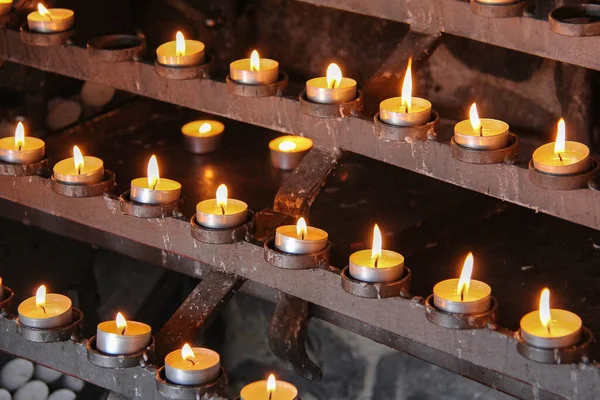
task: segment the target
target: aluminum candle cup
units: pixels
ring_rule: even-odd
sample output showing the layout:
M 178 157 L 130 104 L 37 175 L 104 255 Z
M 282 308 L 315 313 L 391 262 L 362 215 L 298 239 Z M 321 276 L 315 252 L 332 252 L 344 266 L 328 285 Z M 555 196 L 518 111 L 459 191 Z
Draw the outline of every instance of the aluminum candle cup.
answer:
M 214 229 L 220 229 L 231 228 L 242 225 L 248 221 L 248 207 L 246 203 L 242 201 L 234 199 L 227 199 L 227 204 L 222 207 L 217 203 L 217 199 L 210 199 L 199 202 L 196 207 L 196 220 L 198 224 L 204 227 Z
M 61 32 L 71 29 L 74 23 L 74 13 L 72 10 L 59 8 L 52 8 L 47 10 L 49 14 L 42 15 L 39 11 L 32 12 L 27 17 L 28 26 L 30 31 L 44 33 L 50 33 Z
M 509 142 L 509 125 L 502 121 L 494 119 L 484 118 L 480 118 L 482 129 L 478 131 L 474 130 L 470 120 L 465 120 L 456 124 L 454 128 L 454 139 L 456 143 L 462 146 L 474 149 L 483 150 L 494 150 L 501 149 L 507 146 Z
M 555 142 L 548 143 L 537 148 L 533 154 L 533 165 L 538 171 L 554 175 L 568 175 L 575 174 L 587 171 L 590 167 L 589 148 L 584 144 L 572 141 L 565 141 L 565 150 L 560 152 L 560 156 L 554 152 Z
M 240 395 L 240 400 L 296 400 L 298 395 L 298 391 L 296 387 L 288 382 L 277 380 L 275 389 L 270 394 L 267 389 L 267 380 L 264 380 L 251 383 L 242 388 Z
M 260 66 L 258 71 L 251 70 L 250 65 L 251 58 L 234 61 L 230 65 L 230 77 L 232 80 L 242 84 L 253 85 L 267 85 L 275 82 L 278 80 L 279 70 L 279 65 L 277 61 L 269 59 L 259 58 L 259 64 Z
M 219 377 L 220 371 L 220 357 L 218 353 L 209 349 L 194 347 L 192 350 L 194 354 L 194 358 L 183 358 L 181 349 L 176 350 L 168 354 L 165 358 L 165 374 L 166 378 L 169 382 L 181 385 L 191 386 L 202 385 L 213 381 Z
M 475 280 L 470 280 L 469 287 L 463 300 L 461 302 L 461 296 L 457 289 L 458 287 L 459 279 L 449 279 L 438 283 L 434 286 L 433 293 L 433 302 L 436 308 L 450 313 L 469 314 L 483 313 L 489 310 L 491 306 L 491 290 L 490 286 L 483 282 Z
M 131 185 L 130 196 L 132 201 L 145 204 L 166 204 L 175 202 L 180 198 L 181 190 L 181 184 L 173 180 L 160 178 L 154 187 L 155 188 L 149 188 L 148 179 L 144 177 L 145 178 L 137 178 L 131 181 Z
M 305 254 L 319 251 L 325 248 L 328 243 L 328 234 L 323 230 L 313 227 L 307 227 L 306 234 L 302 237 L 298 235 L 296 225 L 287 225 L 285 226 L 281 226 L 276 229 L 275 242 L 275 247 L 282 252 L 294 254 Z
M 186 149 L 192 153 L 197 154 L 205 154 L 213 152 L 217 150 L 221 147 L 222 140 L 225 127 L 221 122 L 210 120 L 199 120 L 185 124 L 181 129 Z
M 308 138 L 289 135 L 276 138 L 269 143 L 270 155 L 271 162 L 274 168 L 285 170 L 292 170 L 296 168 L 306 154 L 313 146 L 313 141 Z
M 75 168 L 74 158 L 68 158 L 61 161 L 54 166 L 53 173 L 55 179 L 63 183 L 89 185 L 101 182 L 104 178 L 104 172 L 103 161 L 99 158 L 88 156 L 84 156 L 83 159 L 84 160 L 83 167 L 79 170 Z
M 46 294 L 44 303 L 41 307 L 36 304 L 36 297 L 31 297 L 22 302 L 18 307 L 19 320 L 22 325 L 33 328 L 44 329 L 49 329 L 61 327 L 71 324 L 73 322 L 72 303 L 70 299 L 62 294 Z
M 308 80 L 306 84 L 306 95 L 309 100 L 318 103 L 328 104 L 337 103 L 343 103 L 351 101 L 356 98 L 357 86 L 357 82 L 353 79 L 344 77 L 342 78 L 338 87 L 333 89 L 327 85 L 327 77 L 319 77 Z
M 123 329 L 118 327 L 115 320 L 100 323 L 97 327 L 96 346 L 98 350 L 106 354 L 119 355 L 124 355 L 138 352 L 146 348 L 151 343 L 151 329 L 149 325 L 140 322 L 132 321 L 127 321 L 127 327 L 122 335 Z
M 170 41 L 159 46 L 156 51 L 157 59 L 158 63 L 166 66 L 177 67 L 197 66 L 203 64 L 205 60 L 205 46 L 202 42 L 194 40 L 185 40 L 185 50 L 182 55 L 177 55 L 176 45 L 176 41 Z
M 493 5 L 505 5 L 512 4 L 523 0 L 476 0 L 477 2 L 482 3 Z
M 41 161 L 45 155 L 45 144 L 43 140 L 36 138 L 26 136 L 20 150 L 15 144 L 15 138 L 12 136 L 0 139 L 0 161 L 17 164 L 32 164 Z
M 560 348 L 572 346 L 580 343 L 581 339 L 582 320 L 575 313 L 560 309 L 551 309 L 550 312 L 551 317 L 550 330 L 541 323 L 539 311 L 534 311 L 527 314 L 521 319 L 520 323 L 521 335 L 524 341 L 533 346 L 541 348 Z
M 380 103 L 380 112 L 379 117 L 381 121 L 390 124 L 400 126 L 415 126 L 425 124 L 431 120 L 431 113 L 432 107 L 431 103 L 427 100 L 415 97 L 411 97 L 411 106 L 409 111 L 407 113 L 406 106 L 403 104 L 401 96 L 387 99 Z
M 355 252 L 350 256 L 349 265 L 350 276 L 360 281 L 373 283 L 384 282 L 392 282 L 401 278 L 404 271 L 404 257 L 399 253 L 388 250 L 383 250 L 377 260 L 377 267 L 375 267 L 375 260 L 372 256 L 372 249 Z

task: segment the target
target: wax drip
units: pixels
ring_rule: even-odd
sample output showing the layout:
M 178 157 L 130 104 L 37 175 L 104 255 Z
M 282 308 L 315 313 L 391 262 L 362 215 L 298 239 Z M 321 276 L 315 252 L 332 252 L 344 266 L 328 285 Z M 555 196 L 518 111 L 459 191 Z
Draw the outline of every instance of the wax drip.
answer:
M 375 257 L 374 264 L 374 268 L 378 268 L 379 255 Z
M 483 137 L 483 126 L 481 123 L 479 131 L 480 135 L 480 137 Z
M 336 88 L 337 80 L 332 80 L 331 85 L 331 89 L 335 89 Z
M 120 334 L 123 335 L 125 334 L 127 327 L 126 325 L 122 330 Z
M 225 215 L 225 210 L 223 205 L 220 205 L 222 213 L 222 215 Z
M 39 307 L 41 307 L 44 313 L 45 314 L 46 314 L 46 310 L 44 306 L 43 305 L 39 305 Z
M 563 162 L 562 155 L 561 157 L 560 153 L 557 153 L 558 156 L 561 162 Z

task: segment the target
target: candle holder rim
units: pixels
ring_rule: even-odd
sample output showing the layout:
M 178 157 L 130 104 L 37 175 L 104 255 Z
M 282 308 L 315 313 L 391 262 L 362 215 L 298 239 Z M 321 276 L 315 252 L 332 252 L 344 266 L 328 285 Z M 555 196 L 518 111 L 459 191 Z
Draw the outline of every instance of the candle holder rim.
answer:
M 561 175 L 551 174 L 540 171 L 534 167 L 533 160 L 530 160 L 528 165 L 529 175 L 529 179 L 536 185 L 547 189 L 562 190 L 574 190 L 589 187 L 591 182 L 600 174 L 600 165 L 594 156 L 589 156 L 589 166 L 588 170 L 578 173 Z
M 340 273 L 342 288 L 347 292 L 358 297 L 371 298 L 381 298 L 396 297 L 398 296 L 409 299 L 413 297 L 410 294 L 410 290 L 412 275 L 411 269 L 404 265 L 402 277 L 396 281 L 390 282 L 365 282 L 354 279 L 349 272 L 349 266 L 344 267 Z
M 406 141 L 407 136 L 416 141 L 435 140 L 439 129 L 440 118 L 438 113 L 432 108 L 429 122 L 420 125 L 406 126 L 390 124 L 381 120 L 379 111 L 373 116 L 374 124 L 374 129 L 376 136 L 384 140 L 397 141 Z
M 27 340 L 34 342 L 45 343 L 66 341 L 70 339 L 73 334 L 78 334 L 82 323 L 83 323 L 84 315 L 82 311 L 75 307 L 71 307 L 72 311 L 73 319 L 71 323 L 67 325 L 53 328 L 40 328 L 30 327 L 22 324 L 19 317 L 16 318 L 16 324 L 17 332 Z
M 526 4 L 524 0 L 518 0 L 508 3 L 486 3 L 475 0 L 470 0 L 470 8 L 473 13 L 480 16 L 490 18 L 503 18 L 523 16 Z
M 475 329 L 482 329 L 486 328 L 491 324 L 495 323 L 498 306 L 497 300 L 492 296 L 490 296 L 490 307 L 486 312 L 468 313 L 451 313 L 440 309 L 436 307 L 433 301 L 434 294 L 432 293 L 424 301 L 425 306 L 426 318 L 429 322 L 446 329 L 466 330 Z
M 38 32 L 30 30 L 27 22 L 26 22 L 20 26 L 21 40 L 29 45 L 38 46 L 56 46 L 66 43 L 75 33 L 75 26 L 73 25 L 67 30 L 55 32 Z
M 120 209 L 125 214 L 141 218 L 165 218 L 173 215 L 173 214 L 178 208 L 182 201 L 181 197 L 174 202 L 162 204 L 149 204 L 134 202 L 130 197 L 130 190 L 127 190 L 119 196 Z
M 254 236 L 254 233 L 256 221 L 256 215 L 249 207 L 247 210 L 248 217 L 246 223 L 232 228 L 209 228 L 198 224 L 195 213 L 190 219 L 190 223 L 191 235 L 194 239 L 207 244 L 229 244 L 251 240 Z
M 110 34 L 93 38 L 87 41 L 86 46 L 91 58 L 95 58 L 107 62 L 118 62 L 132 60 L 137 60 L 144 52 L 146 48 L 146 44 L 145 39 L 137 35 L 127 34 Z M 115 49 L 115 43 L 118 44 Z
M 197 399 L 197 396 L 202 396 L 212 391 L 217 391 L 226 386 L 228 382 L 227 375 L 223 367 L 220 365 L 219 376 L 214 380 L 201 385 L 187 386 L 189 385 L 181 385 L 167 381 L 165 371 L 165 367 L 164 365 L 157 369 L 155 377 L 157 391 L 162 395 L 168 398 L 177 400 L 192 399 Z
M 118 355 L 105 353 L 97 349 L 96 343 L 97 335 L 95 335 L 86 341 L 87 359 L 93 364 L 105 368 L 128 368 L 138 366 L 143 359 L 144 361 L 144 355 L 151 355 L 154 353 L 155 341 L 154 337 L 152 336 L 149 344 L 145 348 L 134 353 Z
M 92 184 L 69 183 L 60 181 L 54 177 L 53 173 L 51 177 L 51 186 L 54 192 L 67 197 L 91 197 L 102 196 L 104 193 L 112 191 L 116 185 L 114 172 L 104 169 L 104 176 L 102 181 Z
M 268 84 L 250 84 L 238 82 L 231 78 L 230 74 L 227 75 L 226 80 L 226 84 L 229 94 L 245 97 L 262 97 L 281 96 L 289 83 L 289 76 L 283 71 L 279 69 L 277 79 L 275 82 Z M 248 89 L 254 89 L 254 91 L 248 91 Z
M 514 337 L 517 341 L 517 350 L 520 355 L 530 360 L 541 363 L 548 364 L 569 364 L 578 363 L 585 360 L 589 348 L 595 339 L 593 333 L 586 327 L 582 325 L 581 332 L 581 338 L 580 343 L 566 347 L 554 348 L 545 348 L 534 346 L 525 341 L 522 336 L 521 329 L 517 330 Z
M 181 80 L 196 79 L 196 78 L 200 79 L 209 77 L 211 71 L 214 63 L 214 58 L 205 50 L 205 57 L 203 62 L 197 65 L 185 66 L 177 66 L 162 64 L 156 58 L 155 63 L 155 72 L 160 76 L 167 79 Z
M 466 163 L 475 164 L 492 164 L 505 163 L 512 164 L 518 155 L 520 144 L 520 140 L 517 135 L 509 131 L 508 136 L 508 145 L 500 149 L 477 149 L 459 145 L 455 140 L 453 135 L 450 141 L 452 156 L 458 160 Z
M 598 21 L 583 23 L 571 22 L 567 21 L 572 18 L 591 17 L 600 17 L 600 5 L 596 4 L 575 4 L 571 5 L 566 5 L 555 8 L 549 13 L 548 18 L 551 30 L 558 34 L 566 36 L 593 36 L 600 35 L 600 22 Z
M 34 176 L 38 176 L 45 177 L 50 175 L 49 168 L 48 158 L 44 157 L 43 159 L 35 163 L 27 164 L 9 163 L 11 162 L 0 161 L 0 176 Z
M 280 250 L 275 247 L 275 237 L 273 236 L 264 242 L 264 259 L 271 265 L 278 268 L 294 270 L 307 269 L 315 269 L 320 268 L 325 269 L 329 267 L 329 256 L 332 244 L 329 240 L 324 248 L 318 251 L 303 254 L 287 253 Z
M 302 112 L 307 115 L 319 118 L 342 118 L 352 116 L 358 116 L 363 108 L 363 94 L 361 89 L 357 88 L 355 98 L 347 102 L 335 103 L 320 103 L 309 100 L 307 97 L 305 88 L 300 94 L 299 99 Z
M 9 287 L 3 284 L 2 283 L 3 292 L 4 294 L 2 299 L 0 299 L 0 312 L 4 311 L 8 311 L 8 309 L 14 298 L 15 294 L 14 290 L 13 290 Z

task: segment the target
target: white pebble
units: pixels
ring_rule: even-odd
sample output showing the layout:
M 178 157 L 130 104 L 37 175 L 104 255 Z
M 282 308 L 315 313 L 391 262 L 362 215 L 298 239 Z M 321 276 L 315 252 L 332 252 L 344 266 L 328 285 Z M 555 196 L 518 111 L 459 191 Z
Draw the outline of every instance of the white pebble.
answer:
M 0 400 L 11 400 L 12 398 L 12 397 L 9 391 L 5 389 L 1 389 L 0 387 Z
M 20 388 L 14 395 L 13 400 L 46 400 L 49 393 L 49 389 L 47 385 L 43 382 L 37 380 L 33 380 L 28 383 Z
M 32 379 L 34 368 L 33 363 L 26 360 L 17 358 L 12 360 L 5 365 L 0 372 L 0 386 L 11 392 L 16 390 Z
M 77 378 L 72 377 L 67 375 L 64 375 L 62 379 L 63 386 L 75 392 L 78 392 L 82 390 L 85 384 L 85 382 Z
M 56 381 L 63 375 L 61 372 L 39 365 L 35 365 L 34 374 L 34 378 L 42 381 L 46 383 L 52 383 Z
M 60 389 L 56 391 L 52 393 L 51 393 L 47 400 L 75 400 L 75 399 L 77 395 L 72 391 L 68 389 Z

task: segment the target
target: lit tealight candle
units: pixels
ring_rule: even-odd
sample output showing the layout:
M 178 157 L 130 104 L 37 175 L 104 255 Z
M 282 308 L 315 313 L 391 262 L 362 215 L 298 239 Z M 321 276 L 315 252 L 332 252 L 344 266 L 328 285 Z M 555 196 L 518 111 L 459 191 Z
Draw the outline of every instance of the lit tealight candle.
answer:
M 220 373 L 220 355 L 211 349 L 192 347 L 185 343 L 181 350 L 176 350 L 168 354 L 165 358 L 165 374 L 168 381 L 176 384 L 190 386 L 206 384 L 218 378 Z
M 241 400 L 296 400 L 299 392 L 295 386 L 287 382 L 276 380 L 273 374 L 271 374 L 268 379 L 251 383 L 242 388 L 240 395 Z
M 230 79 L 239 83 L 251 85 L 267 85 L 276 82 L 278 78 L 279 69 L 279 65 L 277 61 L 270 59 L 260 58 L 258 53 L 255 49 L 252 53 L 250 58 L 235 61 L 230 64 Z
M 247 222 L 248 216 L 248 207 L 246 203 L 242 201 L 234 199 L 228 199 L 228 191 L 226 185 L 221 184 L 216 191 L 216 198 L 202 201 L 197 204 L 196 209 L 196 220 L 198 224 L 207 228 L 218 229 L 231 228 L 242 225 Z
M 581 340 L 582 321 L 579 316 L 566 310 L 550 308 L 550 291 L 546 288 L 541 292 L 539 310 L 531 312 L 524 316 L 520 322 L 521 335 L 524 341 L 535 347 L 546 348 L 562 348 L 578 344 Z
M 123 355 L 135 353 L 144 349 L 151 343 L 151 327 L 144 323 L 133 321 L 127 321 L 119 311 L 115 320 L 103 322 L 97 325 L 96 347 L 100 351 L 107 354 L 118 355 Z
M 45 155 L 45 144 L 43 140 L 37 138 L 25 136 L 23 123 L 19 122 L 16 128 L 14 137 L 7 137 L 0 139 L 0 161 L 18 164 L 32 164 L 41 161 Z
M 179 30 L 176 34 L 176 40 L 165 43 L 159 46 L 156 51 L 157 61 L 162 65 L 175 67 L 192 66 L 201 65 L 205 60 L 205 46 L 202 42 L 194 40 L 186 40 L 181 32 Z
M 494 150 L 501 149 L 507 146 L 509 141 L 509 125 L 502 121 L 494 119 L 484 118 L 479 118 L 475 102 L 470 106 L 470 119 L 462 121 L 456 124 L 454 128 L 454 139 L 457 144 L 462 146 L 480 150 Z
M 326 77 L 321 77 L 310 79 L 306 84 L 306 95 L 308 99 L 314 102 L 327 104 L 336 103 L 343 103 L 356 99 L 357 82 L 350 78 L 343 77 L 341 70 L 337 64 L 333 63 L 327 67 Z
M 147 177 L 141 178 L 137 178 L 131 181 L 131 187 L 130 196 L 133 201 L 146 204 L 166 204 L 175 202 L 179 199 L 181 192 L 181 184 L 173 180 L 160 178 L 157 160 L 155 155 L 152 155 L 149 161 Z
M 300 218 L 295 225 L 289 225 L 281 226 L 276 229 L 275 243 L 275 247 L 283 252 L 295 254 L 303 254 L 316 252 L 326 248 L 328 241 L 328 234 L 323 230 L 313 227 L 307 226 L 306 222 L 304 218 Z
M 22 325 L 34 328 L 44 329 L 48 329 L 60 327 L 68 325 L 73 322 L 72 307 L 72 302 L 68 297 L 58 294 L 47 294 L 45 285 L 41 285 L 38 289 L 35 296 L 27 299 L 21 303 L 18 307 L 19 320 Z
M 0 0 L 0 15 L 4 15 L 9 14 L 12 8 L 12 0 Z
M 80 150 L 77 146 L 73 146 L 73 157 L 61 161 L 56 164 L 53 169 L 54 178 L 61 182 L 71 184 L 79 184 L 88 185 L 97 183 L 102 181 L 104 177 L 104 172 L 103 161 L 98 158 L 90 156 L 83 156 Z
M 372 249 L 359 251 L 352 254 L 349 261 L 349 271 L 351 276 L 356 279 L 365 282 L 377 283 L 378 282 L 390 282 L 395 281 L 402 277 L 404 270 L 404 257 L 399 253 L 388 250 L 382 250 L 382 238 L 379 226 L 375 224 Z
M 204 154 L 216 151 L 220 146 L 222 139 L 222 135 L 225 129 L 224 124 L 218 121 L 208 120 L 199 120 L 186 123 L 181 129 L 184 139 L 186 147 L 189 151 L 195 154 Z
M 422 125 L 430 121 L 432 106 L 428 100 L 416 97 L 412 97 L 412 77 L 411 72 L 412 58 L 409 58 L 408 64 L 402 87 L 401 97 L 396 97 L 387 99 L 380 103 L 380 112 L 379 117 L 383 122 L 394 125 L 403 126 L 409 126 Z
M 270 155 L 272 165 L 276 168 L 286 170 L 292 170 L 296 168 L 306 154 L 313 147 L 313 142 L 311 139 L 299 136 L 286 135 L 276 138 L 269 143 Z
M 439 309 L 450 313 L 471 314 L 486 312 L 490 309 L 491 299 L 491 290 L 490 286 L 483 282 L 471 279 L 474 261 L 472 253 L 469 253 L 464 262 L 461 274 L 459 279 L 451 279 L 445 280 L 436 284 L 433 289 L 434 297 L 433 296 L 434 305 Z
M 537 148 L 533 154 L 533 165 L 537 170 L 548 174 L 557 175 L 566 175 L 575 174 L 587 171 L 590 167 L 589 148 L 584 144 L 572 141 L 566 141 L 566 131 L 564 119 L 560 119 L 558 123 L 556 142 L 548 143 Z
M 38 3 L 38 11 L 30 13 L 27 17 L 28 26 L 31 31 L 43 33 L 49 33 L 66 31 L 72 27 L 74 23 L 74 13 L 72 10 L 60 8 L 55 8 L 47 9 L 40 3 Z

